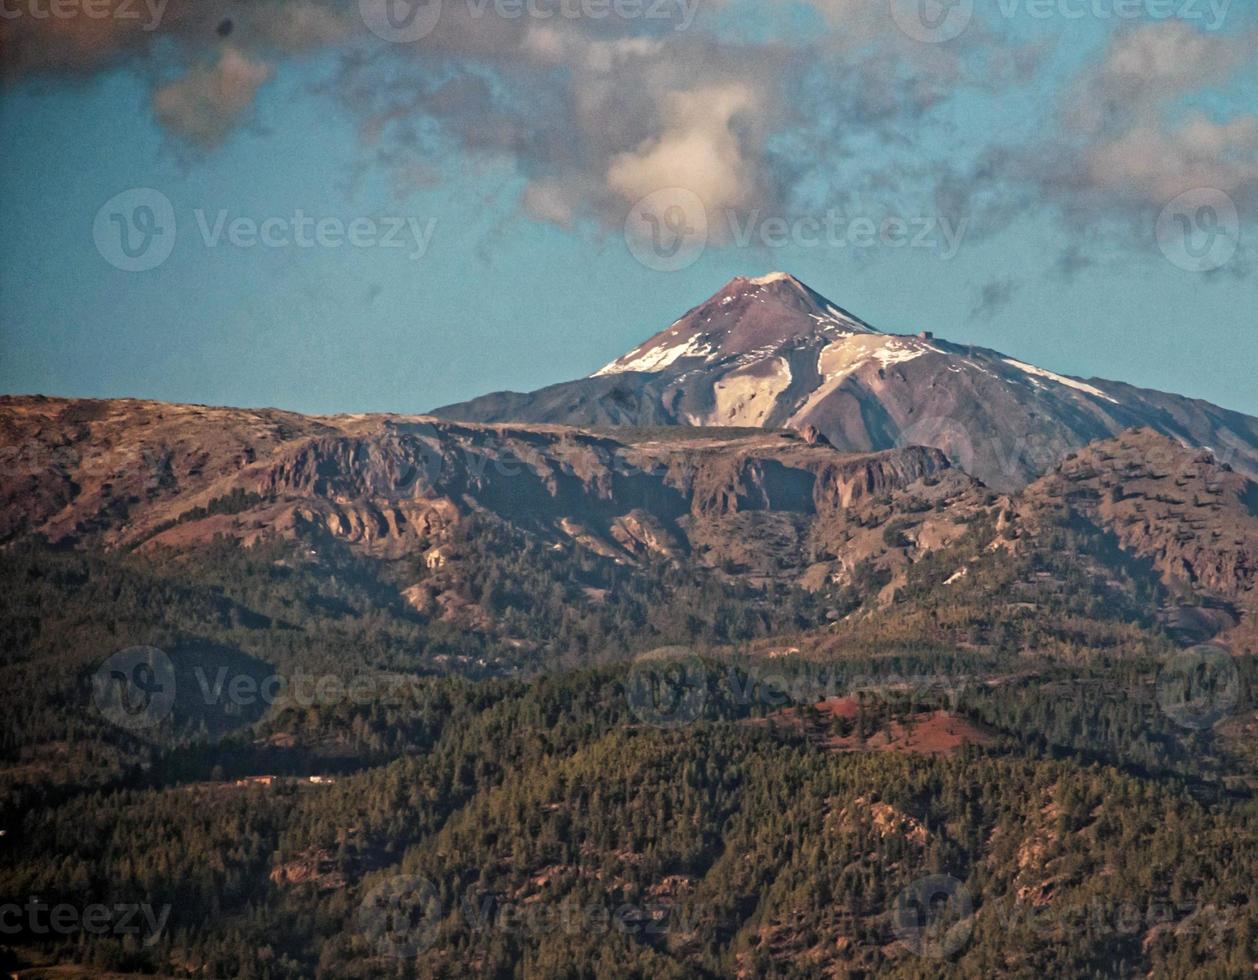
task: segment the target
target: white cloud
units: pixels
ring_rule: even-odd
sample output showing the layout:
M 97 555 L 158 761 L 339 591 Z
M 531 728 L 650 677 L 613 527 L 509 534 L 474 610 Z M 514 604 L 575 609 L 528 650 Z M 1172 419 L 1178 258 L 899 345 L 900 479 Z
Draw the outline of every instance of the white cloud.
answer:
M 1088 188 L 1118 197 L 1164 204 L 1186 190 L 1203 186 L 1243 195 L 1254 189 L 1258 174 L 1258 117 L 1242 113 L 1221 121 L 1178 110 L 1179 99 L 1225 82 L 1254 54 L 1253 37 L 1205 33 L 1179 20 L 1142 25 L 1114 36 L 1100 64 L 1081 75 L 1070 94 L 1070 105 L 1064 116 L 1067 137 L 1081 147 L 1078 165 Z
M 662 188 L 679 186 L 695 192 L 709 209 L 744 208 L 752 201 L 756 190 L 756 170 L 759 146 L 758 132 L 764 122 L 756 116 L 762 104 L 750 87 L 733 83 L 665 94 L 662 131 L 629 152 L 619 154 L 610 161 L 607 173 L 607 186 L 629 203 Z
M 257 89 L 270 77 L 271 69 L 265 64 L 252 61 L 233 48 L 227 46 L 214 66 L 195 67 L 180 78 L 157 89 L 152 96 L 155 116 L 171 130 L 201 148 L 208 149 L 220 144 L 242 115 L 251 107 Z

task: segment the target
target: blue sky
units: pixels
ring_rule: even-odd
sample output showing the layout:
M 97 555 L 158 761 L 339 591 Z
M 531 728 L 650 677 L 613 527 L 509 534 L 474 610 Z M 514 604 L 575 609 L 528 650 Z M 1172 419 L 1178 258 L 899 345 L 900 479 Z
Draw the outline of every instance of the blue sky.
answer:
M 438 24 L 415 42 L 390 43 L 370 31 L 385 0 L 169 4 L 152 31 L 127 21 L 34 18 L 39 0 L 5 0 L 16 14 L 0 25 L 7 63 L 0 100 L 5 160 L 0 182 L 0 391 L 287 407 L 303 411 L 419 411 L 500 388 L 523 390 L 587 374 L 657 331 L 735 276 L 786 270 L 878 327 L 985 345 L 1058 371 L 1174 390 L 1258 415 L 1258 280 L 1249 265 L 1258 186 L 1258 46 L 1254 13 L 1187 0 L 1145 0 L 1118 17 L 1112 0 L 1058 0 L 1031 16 L 1024 0 L 980 0 L 955 38 L 920 37 L 899 0 L 661 6 L 668 17 L 598 17 L 589 0 L 519 12 L 502 0 L 445 0 Z M 642 257 L 642 201 L 656 198 L 666 232 L 678 187 L 701 209 L 709 234 L 683 252 L 684 268 Z M 131 272 L 117 236 L 153 201 L 168 201 L 174 224 L 152 239 L 170 253 L 144 252 Z M 860 237 L 864 227 L 904 229 L 930 246 Z

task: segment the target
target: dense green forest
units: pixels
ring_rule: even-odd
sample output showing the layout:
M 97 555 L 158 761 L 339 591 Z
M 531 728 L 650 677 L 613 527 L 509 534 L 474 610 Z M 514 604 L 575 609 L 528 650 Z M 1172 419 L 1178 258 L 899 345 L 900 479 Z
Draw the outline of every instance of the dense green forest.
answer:
M 26 541 L 3 552 L 0 894 L 3 965 L 80 964 L 87 973 L 265 977 L 1133 976 L 1249 976 L 1258 957 L 1258 810 L 1251 733 L 1236 725 L 1252 710 L 1253 658 L 1237 659 L 1223 719 L 1194 727 L 1166 708 L 1167 671 L 1180 649 L 1152 615 L 1160 586 L 1104 540 L 1070 527 L 1018 557 L 983 550 L 999 531 L 980 521 L 955 553 L 986 553 L 963 581 L 945 585 L 956 556 L 933 555 L 916 565 L 889 609 L 861 605 L 886 583 L 872 577 L 842 591 L 809 593 L 770 584 L 759 588 L 680 565 L 624 567 L 579 549 L 551 550 L 504 523 L 475 526 L 459 541 L 462 594 L 493 618 L 494 629 L 470 629 L 409 607 L 400 589 L 434 573 L 423 562 L 377 563 L 324 540 L 213 545 L 193 554 L 68 552 Z M 113 654 L 137 646 L 159 650 L 162 711 L 125 725 L 101 704 Z M 944 752 L 912 747 L 934 724 L 982 735 Z

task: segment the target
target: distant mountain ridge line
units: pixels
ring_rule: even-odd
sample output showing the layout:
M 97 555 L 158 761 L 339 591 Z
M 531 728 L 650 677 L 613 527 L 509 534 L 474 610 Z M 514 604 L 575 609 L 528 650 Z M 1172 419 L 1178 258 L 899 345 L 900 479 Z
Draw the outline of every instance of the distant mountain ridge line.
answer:
M 1192 447 L 1207 448 L 1249 476 L 1258 477 L 1258 419 L 1199 400 L 1098 378 L 1080 379 L 1050 371 L 991 349 L 950 343 L 925 330 L 915 334 L 884 334 L 786 273 L 750 279 L 738 277 L 656 335 L 586 377 L 525 393 L 499 392 L 433 410 L 436 416 L 478 422 L 543 422 L 581 427 L 691 425 L 803 429 L 812 426 L 839 448 L 857 453 L 919 443 L 943 450 L 960 467 L 1000 491 L 1014 491 L 1044 473 L 1071 451 L 1131 428 L 1147 426 Z

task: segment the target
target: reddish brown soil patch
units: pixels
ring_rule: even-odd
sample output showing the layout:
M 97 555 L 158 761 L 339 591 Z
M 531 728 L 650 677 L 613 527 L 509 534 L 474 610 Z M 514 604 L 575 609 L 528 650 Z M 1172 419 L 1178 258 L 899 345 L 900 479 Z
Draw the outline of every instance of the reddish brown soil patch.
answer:
M 861 707 L 855 699 L 835 697 L 819 702 L 808 714 L 796 708 L 788 708 L 762 719 L 749 720 L 749 724 L 769 726 L 781 731 L 807 735 L 814 744 L 835 752 L 881 751 L 939 756 L 953 755 L 967 744 L 982 746 L 990 744 L 994 738 L 990 732 L 960 715 L 944 710 L 920 713 L 886 722 L 878 720 L 876 729 L 862 737 L 856 729 Z M 877 717 L 875 708 L 867 705 L 866 716 L 870 724 Z
M 346 877 L 338 867 L 333 854 L 326 849 L 313 848 L 297 856 L 292 860 L 273 867 L 269 875 L 270 880 L 277 885 L 288 886 L 312 885 L 319 891 L 333 891 L 343 889 L 346 885 Z
M 827 718 L 842 718 L 850 720 L 856 719 L 860 713 L 860 703 L 856 698 L 848 697 L 832 697 L 819 702 L 815 707 L 817 711 Z
M 889 727 L 882 728 L 862 741 L 856 733 L 845 736 L 833 735 L 824 741 L 827 748 L 837 752 L 879 751 L 942 756 L 955 754 L 964 744 L 987 745 L 992 741 L 991 735 L 965 718 L 947 711 L 938 711 L 891 721 Z

